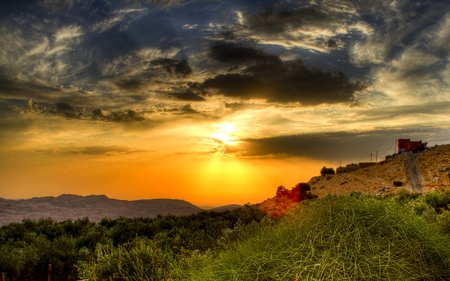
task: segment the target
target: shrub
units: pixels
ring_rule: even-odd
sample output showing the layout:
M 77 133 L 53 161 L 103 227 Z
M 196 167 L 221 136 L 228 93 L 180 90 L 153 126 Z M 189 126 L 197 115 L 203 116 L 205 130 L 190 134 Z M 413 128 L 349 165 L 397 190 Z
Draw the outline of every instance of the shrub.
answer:
M 320 172 L 321 176 L 330 175 L 334 175 L 335 173 L 335 172 L 334 168 L 328 168 L 324 166 L 321 170 Z

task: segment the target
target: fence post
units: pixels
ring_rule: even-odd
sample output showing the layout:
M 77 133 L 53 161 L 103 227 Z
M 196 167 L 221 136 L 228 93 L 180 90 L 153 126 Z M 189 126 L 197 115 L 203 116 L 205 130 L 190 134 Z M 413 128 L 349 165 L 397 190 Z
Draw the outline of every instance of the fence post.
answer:
M 52 266 L 51 264 L 48 264 L 47 279 L 47 281 L 51 281 Z
M 5 281 L 5 273 L 2 272 L 0 275 L 0 281 Z

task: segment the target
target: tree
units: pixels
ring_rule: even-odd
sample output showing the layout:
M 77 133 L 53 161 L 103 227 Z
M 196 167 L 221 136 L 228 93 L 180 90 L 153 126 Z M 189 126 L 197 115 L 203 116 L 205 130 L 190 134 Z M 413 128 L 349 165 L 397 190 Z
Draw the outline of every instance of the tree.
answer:
M 324 166 L 323 167 L 320 172 L 321 176 L 328 175 L 334 175 L 335 173 L 335 172 L 334 168 L 328 168 Z

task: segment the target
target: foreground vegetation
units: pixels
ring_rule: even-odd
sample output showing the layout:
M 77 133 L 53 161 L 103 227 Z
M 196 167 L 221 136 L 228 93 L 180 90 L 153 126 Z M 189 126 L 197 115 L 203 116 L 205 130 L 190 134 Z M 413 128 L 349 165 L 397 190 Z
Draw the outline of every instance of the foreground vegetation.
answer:
M 99 280 L 387 280 L 450 280 L 450 192 L 440 193 L 412 194 L 402 189 L 396 196 L 378 197 L 356 193 L 349 196 L 331 196 L 321 199 L 305 200 L 279 219 L 268 218 L 255 207 L 247 207 L 233 212 L 213 213 L 206 212 L 185 217 L 159 217 L 155 219 L 130 219 L 104 220 L 98 224 L 91 223 L 87 219 L 57 223 L 49 219 L 36 222 L 26 221 L 0 228 L 0 271 L 6 272 L 7 280 L 45 280 L 46 263 L 51 263 L 62 270 L 54 270 L 54 280 L 67 280 L 67 274 L 72 272 L 72 279 Z
M 221 249 L 225 245 L 239 239 L 231 230 L 258 224 L 266 216 L 255 207 L 250 206 L 235 211 L 215 212 L 203 212 L 187 216 L 176 217 L 171 215 L 154 218 L 134 218 L 104 219 L 98 224 L 90 222 L 87 218 L 73 221 L 56 222 L 50 218 L 36 221 L 26 220 L 20 223 L 12 223 L 0 228 L 0 272 L 5 272 L 6 280 L 29 281 L 47 280 L 47 265 L 52 263 L 52 277 L 54 281 L 65 280 L 79 280 L 77 264 L 95 266 L 102 259 L 102 255 L 114 252 L 123 253 L 135 245 L 152 247 L 155 254 L 155 263 L 160 264 L 174 263 L 182 257 L 189 256 L 193 253 L 204 253 L 208 251 Z M 103 276 L 118 276 L 115 271 L 105 272 Z M 140 258 L 144 264 L 148 264 L 143 255 L 139 253 Z M 84 275 L 89 269 L 83 269 Z M 161 261 L 162 257 L 168 261 Z

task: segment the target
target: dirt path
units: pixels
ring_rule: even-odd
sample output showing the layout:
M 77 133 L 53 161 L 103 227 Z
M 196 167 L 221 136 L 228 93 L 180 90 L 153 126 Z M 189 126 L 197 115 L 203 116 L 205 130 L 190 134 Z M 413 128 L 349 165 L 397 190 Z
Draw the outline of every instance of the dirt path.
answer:
M 419 153 L 409 153 L 407 157 L 408 157 L 408 170 L 409 180 L 413 191 L 416 192 L 423 192 L 423 187 L 422 183 L 423 181 L 417 162 L 417 157 L 421 154 Z

